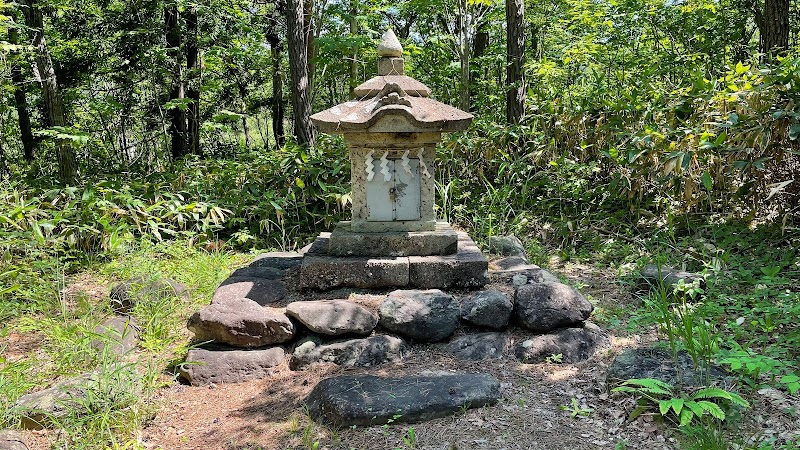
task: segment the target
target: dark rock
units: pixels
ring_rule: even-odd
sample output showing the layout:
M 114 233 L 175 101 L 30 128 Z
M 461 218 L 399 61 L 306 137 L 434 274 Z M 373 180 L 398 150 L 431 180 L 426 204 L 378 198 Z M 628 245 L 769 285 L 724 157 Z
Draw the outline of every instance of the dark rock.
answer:
M 304 256 L 327 256 L 328 254 L 331 232 L 322 232 L 313 242 L 307 245 L 300 250 L 300 253 Z
M 546 334 L 530 338 L 519 343 L 515 349 L 515 354 L 519 360 L 525 363 L 537 363 L 544 362 L 553 355 L 561 355 L 560 362 L 573 363 L 583 361 L 591 357 L 599 347 L 605 345 L 608 341 L 601 329 L 594 324 L 587 322 L 581 328 L 565 328 Z
M 271 252 L 267 253 L 264 253 L 258 256 L 251 262 L 250 267 L 257 268 L 270 268 L 280 270 L 287 270 L 293 267 L 299 266 L 302 262 L 303 254 L 294 252 Z
M 405 347 L 403 340 L 392 336 L 381 335 L 371 337 L 324 344 L 309 340 L 296 347 L 289 364 L 292 370 L 297 370 L 317 362 L 333 363 L 343 366 L 368 367 L 379 365 L 388 362 L 398 361 L 402 358 Z
M 397 290 L 390 293 L 380 306 L 380 323 L 382 327 L 419 342 L 432 342 L 441 340 L 451 335 L 455 330 L 459 322 L 460 309 L 457 300 L 452 296 L 437 289 L 423 291 L 415 290 Z
M 456 375 L 431 375 L 383 378 L 369 375 L 340 376 L 322 380 L 313 390 L 306 401 L 311 417 L 317 421 L 336 426 L 366 426 L 390 423 L 414 423 L 451 415 L 466 408 L 476 408 L 495 404 L 501 397 L 499 381 L 488 374 L 460 374 Z
M 186 286 L 173 280 L 165 278 L 153 278 L 141 276 L 137 276 L 123 282 L 113 285 L 110 291 L 111 305 L 113 310 L 120 314 L 129 314 L 135 305 L 139 303 L 151 301 L 159 301 L 176 296 L 184 298 L 188 298 L 188 292 Z
M 443 347 L 445 351 L 452 354 L 457 358 L 463 360 L 480 360 L 497 359 L 502 358 L 507 346 L 507 340 L 505 335 L 501 333 L 493 333 L 483 333 L 464 335 L 453 339 L 448 344 Z
M 458 232 L 458 246 L 456 254 L 443 256 L 409 256 L 409 286 L 425 289 L 468 288 L 479 288 L 485 286 L 488 281 L 488 261 L 466 232 Z
M 251 266 L 249 267 L 243 267 L 236 270 L 232 273 L 230 277 L 235 278 L 241 277 L 246 278 L 261 278 L 271 280 L 278 280 L 283 278 L 286 274 L 286 270 L 279 269 L 271 267 L 255 267 Z
M 28 450 L 24 437 L 20 433 L 10 430 L 0 430 L 0 450 Z
M 20 397 L 11 410 L 11 414 L 20 417 L 22 428 L 35 429 L 41 429 L 56 425 L 59 420 L 68 416 L 88 414 L 87 406 L 91 406 L 91 402 L 106 401 L 111 401 L 114 397 L 136 395 L 135 392 L 125 391 L 135 384 L 135 379 L 138 375 L 131 364 L 111 364 L 93 372 L 84 373 L 76 377 L 61 381 L 48 388 Z M 115 381 L 109 384 L 109 380 Z
M 228 300 L 222 303 L 214 303 L 200 310 L 189 319 L 188 328 L 195 333 L 195 341 L 210 341 L 227 344 L 238 347 L 257 347 L 289 341 L 294 337 L 294 326 L 287 316 L 278 309 L 263 307 L 251 300 L 241 298 Z
M 304 301 L 290 303 L 286 309 L 287 315 L 296 319 L 315 333 L 330 335 L 354 334 L 369 335 L 378 323 L 378 316 L 365 308 L 355 303 L 344 300 L 322 300 L 320 301 Z
M 508 236 L 491 236 L 488 241 L 490 254 L 509 256 L 525 256 L 525 250 L 520 240 L 516 236 L 510 235 Z
M 681 383 L 691 386 L 703 386 L 707 384 L 706 375 L 711 384 L 718 384 L 729 387 L 733 382 L 733 378 L 728 376 L 721 368 L 712 365 L 707 371 L 696 368 L 690 355 L 684 351 L 678 352 L 678 362 L 677 369 L 672 353 L 669 349 L 652 348 L 624 349 L 607 368 L 607 385 L 611 388 L 617 387 L 624 381 L 630 379 L 652 378 L 674 385 Z M 679 370 L 683 379 L 678 379 Z
M 236 300 L 244 298 L 251 300 L 262 306 L 264 306 L 278 302 L 287 296 L 287 291 L 280 281 L 261 278 L 243 277 L 229 277 L 218 287 L 213 296 L 212 300 L 212 304 L 225 302 L 229 300 Z
M 678 284 L 682 281 L 686 284 L 691 284 L 696 281 L 700 281 L 700 287 L 705 289 L 706 283 L 705 278 L 700 274 L 671 269 L 667 267 L 662 267 L 659 275 L 658 265 L 652 264 L 648 264 L 642 268 L 639 284 L 642 289 L 647 291 L 653 289 L 658 290 L 660 282 L 663 282 L 664 286 L 668 294 L 672 294 L 672 292 Z
M 200 385 L 230 383 L 236 383 L 264 378 L 271 374 L 277 366 L 283 362 L 285 354 L 283 348 L 278 347 L 243 350 L 220 346 L 208 346 L 208 347 L 190 349 L 185 361 L 180 367 L 180 375 L 193 385 Z
M 576 290 L 569 286 L 558 283 L 538 283 L 521 286 L 516 289 L 515 297 L 514 316 L 518 323 L 523 327 L 533 331 L 549 331 L 561 327 L 573 325 L 588 319 L 593 309 L 592 305 Z
M 496 329 L 501 329 L 507 326 L 513 309 L 513 304 L 507 295 L 495 290 L 487 290 L 475 293 L 466 298 L 461 305 L 461 318 L 466 321 L 474 325 Z
M 135 319 L 127 316 L 116 316 L 108 319 L 95 328 L 95 332 L 99 337 L 91 342 L 91 346 L 102 353 L 105 350 L 112 354 L 123 355 L 133 350 L 137 347 L 139 339 L 139 327 Z
M 511 279 L 524 277 L 524 281 L 518 285 L 549 282 L 556 283 L 560 283 L 560 280 L 550 272 L 535 265 L 529 264 L 522 257 L 509 257 L 498 260 L 492 262 L 489 274 L 492 281 L 496 283 L 508 283 L 513 281 Z

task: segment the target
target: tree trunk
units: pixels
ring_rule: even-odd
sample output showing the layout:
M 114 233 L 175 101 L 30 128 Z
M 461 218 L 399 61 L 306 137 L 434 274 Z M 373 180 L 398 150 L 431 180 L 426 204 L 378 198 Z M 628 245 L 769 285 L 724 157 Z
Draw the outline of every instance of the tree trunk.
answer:
M 17 55 L 12 60 L 10 71 L 11 80 L 14 87 L 14 93 L 15 105 L 17 113 L 24 159 L 29 162 L 33 161 L 35 142 L 32 131 L 25 88 L 24 79 L 20 62 L 21 57 Z M 8 33 L 9 43 L 13 45 L 19 45 L 19 35 L 15 24 L 11 24 Z
M 283 98 L 283 75 L 282 70 L 283 46 L 283 42 L 277 31 L 277 22 L 279 17 L 285 15 L 286 3 L 282 0 L 276 1 L 275 11 L 275 15 L 269 20 L 266 34 L 266 38 L 270 45 L 271 50 L 272 68 L 272 94 L 271 111 L 272 129 L 277 151 L 285 145 L 285 131 L 284 127 L 285 113 L 285 108 Z
M 303 0 L 287 0 L 287 27 L 290 74 L 292 86 L 292 99 L 294 126 L 294 133 L 297 143 L 303 145 L 314 146 L 314 130 L 310 118 L 311 105 L 310 98 L 309 69 L 308 69 L 306 37 L 303 16 Z
M 296 0 L 302 4 L 303 20 L 302 26 L 305 34 L 306 57 L 308 77 L 308 86 L 309 98 L 310 98 L 314 83 L 315 69 L 315 34 L 313 24 L 314 19 L 313 14 L 314 0 Z
M 42 83 L 42 91 L 48 120 L 50 127 L 64 127 L 66 122 L 63 103 L 54 67 L 44 34 L 43 19 L 37 0 L 25 0 L 24 12 L 26 24 L 29 28 L 31 43 L 35 50 L 35 58 Z M 59 178 L 64 182 L 69 184 L 75 181 L 79 171 L 76 157 L 70 143 L 62 139 L 55 141 L 59 171 Z
M 525 91 L 523 66 L 525 61 L 524 0 L 506 0 L 507 40 L 507 54 L 506 77 L 507 89 L 506 102 L 506 119 L 508 124 L 520 124 L 524 111 Z
M 353 99 L 353 91 L 358 85 L 358 66 L 357 62 L 358 56 L 358 50 L 356 47 L 352 54 L 349 67 L 349 97 Z M 357 4 L 357 0 L 350 0 L 350 11 L 349 9 L 350 18 L 349 29 L 351 37 L 355 38 L 358 32 L 357 11 L 358 11 Z
M 471 84 L 470 71 L 470 62 L 472 49 L 470 44 L 467 40 L 467 35 L 466 31 L 462 31 L 464 35 L 462 43 L 462 48 L 460 54 L 460 70 L 461 76 L 460 93 L 459 108 L 465 111 L 470 111 Z
M 187 59 L 187 79 L 188 83 L 187 96 L 191 101 L 187 108 L 188 140 L 189 152 L 196 155 L 201 155 L 200 142 L 200 96 L 201 68 L 199 56 L 198 39 L 198 16 L 196 7 L 192 7 L 187 10 L 186 20 L 187 28 L 187 43 L 186 47 Z
M 185 99 L 182 64 L 183 56 L 181 49 L 181 35 L 178 10 L 177 6 L 171 6 L 164 9 L 164 14 L 167 54 L 172 65 L 172 85 L 169 96 L 169 101 L 181 100 Z M 171 152 L 174 160 L 183 157 L 187 154 L 186 141 L 186 111 L 174 105 L 169 111 L 170 121 L 169 132 L 171 140 Z
M 760 33 L 760 51 L 763 55 L 763 61 L 772 61 L 774 57 L 784 55 L 788 52 L 789 46 L 789 34 L 790 28 L 789 24 L 790 0 L 765 0 L 763 14 L 756 10 L 756 20 Z

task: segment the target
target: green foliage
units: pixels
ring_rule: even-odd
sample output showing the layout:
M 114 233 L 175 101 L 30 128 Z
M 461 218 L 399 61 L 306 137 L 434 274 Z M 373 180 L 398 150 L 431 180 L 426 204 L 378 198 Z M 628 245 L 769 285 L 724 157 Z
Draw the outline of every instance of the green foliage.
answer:
M 710 387 L 703 388 L 690 393 L 676 392 L 673 386 L 667 383 L 654 379 L 629 379 L 611 391 L 618 392 L 632 393 L 640 398 L 637 408 L 629 415 L 629 420 L 633 420 L 644 411 L 657 408 L 658 414 L 673 421 L 682 427 L 691 424 L 694 419 L 702 420 L 706 414 L 717 420 L 724 421 L 726 417 L 723 407 L 727 408 L 733 406 L 749 408 L 749 403 L 739 395 L 720 388 Z

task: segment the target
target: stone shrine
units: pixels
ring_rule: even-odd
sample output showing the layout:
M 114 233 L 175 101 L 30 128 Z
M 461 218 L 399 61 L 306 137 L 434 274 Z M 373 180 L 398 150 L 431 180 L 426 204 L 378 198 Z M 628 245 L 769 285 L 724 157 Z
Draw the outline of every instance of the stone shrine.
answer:
M 442 133 L 465 130 L 474 118 L 471 114 L 432 99 L 430 88 L 404 74 L 403 50 L 394 33 L 388 29 L 378 47 L 378 75 L 354 89 L 354 99 L 313 115 L 311 119 L 320 132 L 343 135 L 349 149 L 352 168 L 352 220 L 338 223 L 332 233 L 324 233 L 308 248 L 302 265 L 303 285 L 308 288 L 323 289 L 340 286 L 367 288 L 410 286 L 427 288 L 480 287 L 487 283 L 488 262 L 466 233 L 458 233 L 446 222 L 437 221 L 435 211 L 435 155 Z

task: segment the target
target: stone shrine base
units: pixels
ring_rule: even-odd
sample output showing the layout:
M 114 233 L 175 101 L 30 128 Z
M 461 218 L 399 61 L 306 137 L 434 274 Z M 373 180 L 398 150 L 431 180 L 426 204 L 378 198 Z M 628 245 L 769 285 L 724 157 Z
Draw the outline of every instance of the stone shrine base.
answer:
M 485 286 L 488 282 L 488 261 L 468 234 L 463 232 L 454 232 L 457 237 L 456 252 L 449 255 L 379 257 L 363 256 L 338 256 L 330 254 L 332 233 L 323 233 L 310 245 L 302 250 L 303 258 L 299 274 L 299 286 L 304 289 L 325 290 L 341 287 L 372 289 L 411 287 L 426 289 L 463 288 L 476 289 Z
M 350 221 L 339 222 L 329 237 L 328 254 L 332 256 L 416 256 L 447 255 L 456 254 L 459 238 L 457 232 L 446 222 L 436 222 L 434 231 L 398 231 L 366 232 L 354 231 Z

